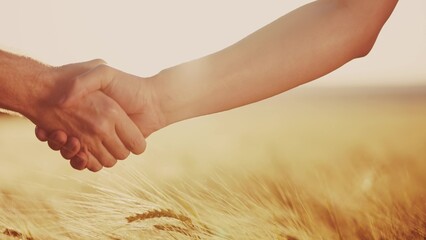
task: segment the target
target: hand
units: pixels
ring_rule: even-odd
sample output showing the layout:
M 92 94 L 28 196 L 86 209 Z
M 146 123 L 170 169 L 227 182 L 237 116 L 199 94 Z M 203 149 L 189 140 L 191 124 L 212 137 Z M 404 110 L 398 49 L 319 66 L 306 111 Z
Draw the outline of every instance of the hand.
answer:
M 97 60 L 91 62 L 67 65 L 57 68 L 52 68 L 39 76 L 40 81 L 47 81 L 51 83 L 48 90 L 49 94 L 36 104 L 36 111 L 29 118 L 40 128 L 45 129 L 37 134 L 39 139 L 44 140 L 43 131 L 52 132 L 55 130 L 61 130 L 67 133 L 67 144 L 63 145 L 59 145 L 53 141 L 49 144 L 52 149 L 56 150 L 60 150 L 65 159 L 71 159 L 71 165 L 77 169 L 82 169 L 87 168 L 92 171 L 99 171 L 103 166 L 110 167 L 116 163 L 116 159 L 124 159 L 130 154 L 129 150 L 136 154 L 142 153 L 145 148 L 145 143 L 143 135 L 127 115 L 116 102 L 101 92 L 95 92 L 89 95 L 83 96 L 73 100 L 72 104 L 64 105 L 58 105 L 59 101 L 70 82 L 76 76 L 104 63 Z M 60 133 L 49 136 L 59 138 L 64 137 Z M 78 152 L 77 156 L 74 155 Z
M 120 105 L 133 121 L 145 137 L 167 125 L 163 114 L 160 108 L 155 91 L 152 83 L 154 79 L 148 78 L 143 78 L 128 74 L 105 65 L 99 65 L 93 69 L 75 78 L 68 81 L 67 86 L 62 91 L 63 97 L 61 101 L 60 106 L 66 109 L 71 108 L 78 104 L 79 100 L 94 95 L 100 94 L 101 91 L 113 99 Z M 78 152 L 80 148 L 78 138 L 69 137 L 66 132 L 58 130 L 54 131 L 49 131 L 41 126 L 36 127 L 36 135 L 40 141 L 48 141 L 50 147 L 55 150 L 60 150 L 64 158 L 72 158 L 76 156 L 82 160 L 86 159 L 84 154 Z

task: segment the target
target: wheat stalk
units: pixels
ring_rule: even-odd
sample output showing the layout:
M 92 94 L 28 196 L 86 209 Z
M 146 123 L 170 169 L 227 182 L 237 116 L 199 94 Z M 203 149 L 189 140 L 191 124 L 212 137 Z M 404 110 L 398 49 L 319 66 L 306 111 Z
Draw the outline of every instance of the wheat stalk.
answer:
M 141 221 L 158 218 L 168 218 L 175 219 L 181 222 L 185 227 L 181 227 L 174 225 L 168 224 L 158 225 L 154 225 L 155 229 L 164 231 L 177 232 L 184 235 L 192 237 L 196 239 L 201 239 L 198 235 L 190 233 L 197 230 L 209 235 L 213 235 L 213 233 L 209 227 L 205 224 L 201 224 L 202 226 L 197 228 L 194 224 L 191 218 L 182 214 L 177 213 L 170 209 L 154 209 L 140 214 L 136 214 L 132 216 L 126 217 L 129 224 L 136 221 Z
M 35 239 L 31 237 L 23 236 L 25 235 L 17 231 L 12 229 L 6 228 L 3 232 L 3 234 L 10 237 L 17 238 L 25 240 L 33 240 Z
M 173 225 L 169 224 L 166 224 L 162 225 L 154 225 L 154 228 L 158 230 L 165 231 L 176 232 L 195 239 L 202 239 L 197 235 L 193 234 L 192 235 L 188 229 Z
M 196 229 L 195 228 L 195 227 L 191 219 L 191 218 L 188 217 L 182 214 L 179 214 L 170 209 L 155 209 L 141 214 L 137 214 L 133 216 L 126 217 L 126 218 L 129 224 L 130 223 L 137 221 L 142 221 L 150 219 L 159 218 L 170 218 L 178 220 L 184 224 L 186 226 L 192 230 Z

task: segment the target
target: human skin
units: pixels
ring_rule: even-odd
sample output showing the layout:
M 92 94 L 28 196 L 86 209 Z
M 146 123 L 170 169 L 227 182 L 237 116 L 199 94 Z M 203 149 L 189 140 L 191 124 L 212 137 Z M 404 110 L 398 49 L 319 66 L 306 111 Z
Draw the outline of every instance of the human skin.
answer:
M 118 159 L 125 159 L 131 151 L 138 154 L 143 152 L 145 148 L 145 141 L 140 131 L 118 104 L 109 97 L 100 92 L 83 98 L 70 108 L 61 108 L 57 103 L 68 80 L 102 64 L 104 61 L 98 60 L 76 64 L 70 64 L 59 67 L 48 66 L 26 57 L 19 56 L 0 50 L 0 108 L 20 113 L 38 126 L 51 131 L 59 129 L 68 133 L 71 137 L 67 144 L 61 146 L 64 158 L 71 159 L 78 153 L 81 158 L 76 158 L 70 162 L 73 167 L 77 169 L 87 168 L 93 171 L 99 171 L 103 166 L 110 167 L 114 165 Z M 54 144 L 50 144 L 51 148 L 55 148 Z
M 287 14 L 224 50 L 162 71 L 153 77 L 147 78 L 136 77 L 107 66 L 99 66 L 70 84 L 72 87 L 64 92 L 65 97 L 61 102 L 62 106 L 69 107 L 77 103 L 79 98 L 102 91 L 119 103 L 128 114 L 138 113 L 139 118 L 135 122 L 146 136 L 170 124 L 187 119 L 231 109 L 265 99 L 316 79 L 331 72 L 354 59 L 366 56 L 371 50 L 381 29 L 391 14 L 398 1 L 394 0 L 319 0 L 301 7 Z M 39 134 L 47 135 L 46 131 L 40 129 Z M 58 140 L 50 136 L 49 142 Z M 67 135 L 59 130 L 58 135 Z M 60 145 L 68 144 L 65 140 Z

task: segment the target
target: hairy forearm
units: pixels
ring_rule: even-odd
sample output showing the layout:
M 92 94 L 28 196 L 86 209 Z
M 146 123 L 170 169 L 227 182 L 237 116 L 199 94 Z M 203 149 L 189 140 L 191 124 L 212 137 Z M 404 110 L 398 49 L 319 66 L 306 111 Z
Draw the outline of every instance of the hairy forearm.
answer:
M 34 115 L 34 103 L 41 97 L 39 89 L 42 88 L 44 83 L 38 82 L 36 80 L 38 76 L 47 70 L 48 66 L 26 57 L 16 55 L 6 52 L 0 50 L 0 108 L 18 112 L 28 117 Z
M 367 54 L 371 48 L 381 28 L 396 4 L 397 0 L 355 1 L 320 0 L 304 6 L 284 16 L 235 44 L 217 53 L 163 71 L 157 75 L 155 83 L 165 117 L 168 124 L 185 119 L 226 110 L 261 100 L 275 95 L 320 77 L 338 68 L 353 59 Z

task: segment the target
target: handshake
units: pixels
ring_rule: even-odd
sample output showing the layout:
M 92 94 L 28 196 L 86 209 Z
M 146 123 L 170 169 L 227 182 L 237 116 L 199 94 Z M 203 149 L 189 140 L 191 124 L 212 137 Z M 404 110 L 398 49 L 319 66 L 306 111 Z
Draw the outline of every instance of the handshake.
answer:
M 39 140 L 46 141 L 53 150 L 59 151 L 64 158 L 70 160 L 71 166 L 76 169 L 82 170 L 87 168 L 92 171 L 98 171 L 105 167 L 113 167 L 117 161 L 127 158 L 131 152 L 135 154 L 142 154 L 146 147 L 145 138 L 154 132 L 176 121 L 184 119 L 182 115 L 168 109 L 169 102 L 175 110 L 180 107 L 175 100 L 179 97 L 167 92 L 172 88 L 162 86 L 163 84 L 174 85 L 164 81 L 169 73 L 168 69 L 150 78 L 143 78 L 128 74 L 108 66 L 101 60 L 95 60 L 56 67 L 45 65 L 29 58 L 20 56 L 0 50 L 0 108 L 20 113 L 36 125 L 36 135 Z
M 167 125 L 167 121 L 158 100 L 159 95 L 155 91 L 155 85 L 154 78 L 142 78 L 125 73 L 108 66 L 100 59 L 87 62 L 67 65 L 55 68 L 48 67 L 48 70 L 38 75 L 36 81 L 40 85 L 34 89 L 45 93 L 38 96 L 44 96 L 34 103 L 36 105 L 27 117 L 36 124 L 36 135 L 39 140 L 46 141 L 53 150 L 58 150 L 65 159 L 69 159 L 72 167 L 81 170 L 86 168 L 92 171 L 98 171 L 104 167 L 113 167 L 117 161 L 127 158 L 131 152 L 138 155 L 144 152 L 146 145 L 145 138 L 155 131 Z
M 167 125 L 167 119 L 160 102 L 156 87 L 157 81 L 155 77 L 149 78 L 143 78 L 125 73 L 108 66 L 101 59 L 87 62 L 67 65 L 55 68 L 48 67 L 48 69 L 37 76 L 39 85 L 36 89 L 47 88 L 44 92 L 50 94 L 42 94 L 42 98 L 35 102 L 37 111 L 32 112 L 26 116 L 36 124 L 36 135 L 39 140 L 46 141 L 53 150 L 60 151 L 62 157 L 69 160 L 72 167 L 81 170 L 86 168 L 95 172 L 100 170 L 104 167 L 113 167 L 118 160 L 122 160 L 128 157 L 130 153 L 139 154 L 143 153 L 146 147 L 145 138 L 155 131 Z

